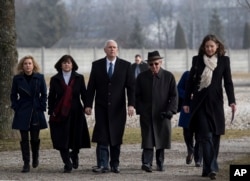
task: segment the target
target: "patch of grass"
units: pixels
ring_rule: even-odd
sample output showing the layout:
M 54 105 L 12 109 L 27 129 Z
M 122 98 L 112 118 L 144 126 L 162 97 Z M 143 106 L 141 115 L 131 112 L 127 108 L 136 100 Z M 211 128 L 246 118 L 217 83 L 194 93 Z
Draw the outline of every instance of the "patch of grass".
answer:
M 126 127 L 125 132 L 123 139 L 123 144 L 137 144 L 141 143 L 141 133 L 140 128 L 127 128 Z M 19 150 L 20 148 L 20 138 L 16 139 L 12 139 L 0 140 L 0 151 L 6 151 Z M 222 139 L 234 139 L 244 137 L 250 137 L 250 131 L 248 130 L 226 130 L 226 134 L 222 136 Z M 49 129 L 45 129 L 47 130 L 42 130 L 40 133 L 41 145 L 41 149 L 48 149 L 52 148 L 52 144 L 50 136 L 50 132 Z M 172 131 L 172 141 L 183 142 L 184 142 L 182 130 L 183 129 L 179 127 L 177 128 L 173 128 Z M 90 135 L 92 135 L 93 129 L 90 129 Z

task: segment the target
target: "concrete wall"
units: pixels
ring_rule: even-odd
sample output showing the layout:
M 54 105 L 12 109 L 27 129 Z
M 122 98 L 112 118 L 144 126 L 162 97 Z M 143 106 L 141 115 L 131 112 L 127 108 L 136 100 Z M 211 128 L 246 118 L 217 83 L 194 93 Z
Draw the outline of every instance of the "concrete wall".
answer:
M 105 56 L 103 49 L 70 49 L 72 48 L 64 49 L 56 49 L 34 48 L 18 48 L 18 59 L 19 59 L 26 55 L 33 55 L 40 65 L 44 74 L 52 74 L 56 73 L 54 65 L 61 56 L 65 54 L 69 54 L 73 56 L 79 67 L 78 73 L 87 74 L 91 71 L 91 63 L 95 60 L 101 58 Z M 193 56 L 197 54 L 197 50 L 183 49 L 185 50 L 169 49 L 163 49 L 159 50 L 160 55 L 164 57 L 164 62 L 163 66 L 167 69 L 173 72 L 180 73 L 190 68 Z M 227 55 L 230 56 L 232 72 L 250 73 L 250 50 L 227 50 Z M 143 57 L 143 59 L 147 59 L 147 53 L 154 50 L 150 49 L 119 49 L 119 57 L 127 60 L 133 63 L 135 54 L 141 54 Z

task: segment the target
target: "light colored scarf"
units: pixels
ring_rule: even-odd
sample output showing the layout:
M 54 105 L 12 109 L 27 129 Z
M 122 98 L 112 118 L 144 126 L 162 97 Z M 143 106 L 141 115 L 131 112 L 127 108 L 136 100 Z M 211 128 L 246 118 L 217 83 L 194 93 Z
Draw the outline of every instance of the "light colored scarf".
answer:
M 203 88 L 207 88 L 211 83 L 213 72 L 214 70 L 217 66 L 217 60 L 218 60 L 216 55 L 211 56 L 213 57 L 208 57 L 205 55 L 203 56 L 204 64 L 207 66 L 204 69 L 202 74 L 201 77 L 200 85 L 199 90 L 200 92 Z

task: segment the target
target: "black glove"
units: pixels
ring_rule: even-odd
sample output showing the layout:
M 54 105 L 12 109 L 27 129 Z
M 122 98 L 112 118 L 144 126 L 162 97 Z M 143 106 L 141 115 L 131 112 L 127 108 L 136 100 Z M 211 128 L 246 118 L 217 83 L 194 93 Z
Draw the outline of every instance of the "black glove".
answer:
M 161 119 L 166 119 L 164 118 L 171 119 L 173 115 L 173 113 L 171 111 L 166 111 L 168 112 L 161 112 L 160 115 Z

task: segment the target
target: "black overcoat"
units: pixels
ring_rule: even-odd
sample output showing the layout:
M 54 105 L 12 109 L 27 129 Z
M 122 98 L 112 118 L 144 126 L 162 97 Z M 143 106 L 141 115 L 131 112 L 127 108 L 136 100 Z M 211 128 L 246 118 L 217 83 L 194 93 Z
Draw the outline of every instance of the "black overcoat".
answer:
M 13 79 L 10 97 L 11 101 L 11 107 L 15 112 L 13 121 L 12 126 L 13 129 L 25 130 L 29 130 L 32 119 L 36 119 L 32 121 L 39 121 L 39 125 L 40 129 L 44 129 L 47 128 L 47 124 L 44 113 L 46 111 L 47 93 L 46 83 L 45 82 L 44 75 L 39 73 L 34 73 L 29 83 L 25 78 L 23 74 L 15 75 Z
M 230 61 L 228 56 L 218 56 L 217 66 L 213 72 L 213 74 L 210 86 L 199 91 L 198 92 L 199 84 L 201 79 L 201 75 L 205 67 L 204 61 L 203 60 L 203 56 L 194 56 L 192 62 L 192 66 L 190 71 L 190 75 L 187 83 L 186 90 L 184 105 L 189 105 L 190 101 L 191 94 L 193 93 L 193 100 L 191 106 L 191 115 L 189 128 L 195 131 L 196 129 L 196 121 L 195 116 L 197 111 L 201 106 L 205 106 L 205 110 L 211 121 L 211 127 L 214 134 L 220 135 L 225 133 L 225 118 L 224 111 L 223 88 L 223 84 L 225 89 L 228 100 L 228 105 L 235 103 L 235 99 L 234 88 L 231 74 Z
M 158 149 L 169 149 L 171 146 L 171 120 L 166 118 L 162 119 L 161 116 L 161 112 L 166 112 L 170 111 L 176 114 L 177 108 L 177 102 L 178 96 L 175 78 L 172 73 L 161 68 L 157 76 L 153 76 L 151 70 L 148 70 L 138 75 L 136 82 L 136 111 L 140 116 L 140 121 L 142 141 L 142 148 L 153 148 L 154 146 Z
M 64 121 L 58 122 L 49 121 L 52 142 L 55 149 L 65 149 L 72 148 L 70 149 L 90 148 L 90 138 L 86 119 L 83 105 L 86 99 L 86 87 L 83 75 L 81 75 L 73 71 L 71 72 L 70 82 L 74 77 L 75 81 L 73 87 L 73 94 L 70 112 L 68 119 Z M 56 105 L 62 97 L 64 93 L 62 83 L 64 81 L 62 73 L 58 73 L 52 77 L 50 81 L 49 93 L 48 98 L 48 115 L 52 115 Z
M 148 64 L 142 61 L 139 65 L 140 71 L 140 73 L 145 71 L 149 69 Z M 137 65 L 138 64 L 134 63 L 131 65 L 132 73 L 135 77 L 135 72 Z
M 124 132 L 127 112 L 126 111 L 126 100 L 129 107 L 130 106 L 134 106 L 135 102 L 135 97 L 134 93 L 135 85 L 135 80 L 132 74 L 131 69 L 131 63 L 117 57 L 115 65 L 113 74 L 110 80 L 109 76 L 108 78 L 106 63 L 106 58 L 101 59 L 93 62 L 87 89 L 87 98 L 86 107 L 92 107 L 93 101 L 95 97 L 95 124 L 93 134 L 92 141 L 95 142 L 106 145 L 117 145 L 122 144 L 122 139 Z M 127 101 L 126 98 L 126 92 L 127 94 Z

